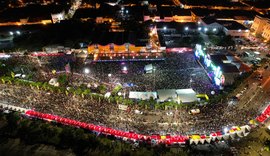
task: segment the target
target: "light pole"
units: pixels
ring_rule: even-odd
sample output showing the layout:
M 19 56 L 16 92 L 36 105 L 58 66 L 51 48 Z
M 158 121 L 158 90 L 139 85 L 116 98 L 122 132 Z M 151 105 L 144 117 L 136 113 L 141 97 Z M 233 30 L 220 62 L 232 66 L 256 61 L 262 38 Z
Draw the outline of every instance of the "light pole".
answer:
M 89 74 L 90 72 L 91 71 L 87 68 L 85 68 L 84 71 L 85 74 Z
M 84 79 L 86 79 L 86 75 L 90 73 L 90 69 L 89 68 L 85 68 L 84 71 Z
M 112 89 L 111 78 L 112 74 L 110 72 L 108 75 L 109 82 L 110 90 Z

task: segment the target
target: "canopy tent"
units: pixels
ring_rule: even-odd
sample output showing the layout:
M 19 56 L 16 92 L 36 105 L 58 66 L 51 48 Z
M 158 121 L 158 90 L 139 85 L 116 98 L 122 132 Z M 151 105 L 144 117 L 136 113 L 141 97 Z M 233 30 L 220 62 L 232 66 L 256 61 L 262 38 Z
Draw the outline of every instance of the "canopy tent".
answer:
M 152 96 L 153 99 L 157 99 L 157 92 L 142 92 L 130 91 L 129 94 L 129 98 L 132 99 L 149 100 Z
M 175 101 L 179 103 L 189 103 L 197 101 L 196 92 L 191 88 L 187 88 L 189 89 L 165 89 L 157 90 L 158 96 L 158 100 L 159 102 L 163 102 L 171 100 Z
M 153 69 L 153 65 L 151 64 L 147 64 L 149 65 L 145 65 L 144 70 L 146 73 L 152 73 L 154 68 Z
M 222 136 L 224 140 L 229 140 L 230 136 L 229 134 L 225 134 Z
M 161 90 L 157 90 L 158 97 L 158 101 L 160 102 L 164 102 L 169 100 L 171 99 L 175 101 L 177 97 L 176 90 L 174 89 L 159 89 Z
M 189 103 L 197 101 L 196 92 L 191 88 L 187 88 L 189 89 L 178 89 L 177 88 L 176 93 L 180 101 L 182 101 L 182 103 Z
M 177 136 L 171 135 L 161 135 L 157 134 L 151 135 L 143 135 L 132 132 L 124 131 L 119 130 L 97 125 L 90 124 L 74 120 L 60 117 L 60 116 L 37 112 L 32 110 L 27 110 L 25 114 L 33 117 L 37 117 L 46 120 L 53 120 L 63 124 L 65 124 L 78 127 L 87 129 L 99 134 L 111 135 L 115 137 L 120 138 L 127 140 L 136 141 L 138 140 L 150 142 L 150 140 L 152 144 L 164 143 L 168 145 L 179 144 L 185 144 L 187 140 L 191 144 L 198 144 L 211 143 L 211 141 L 234 139 L 238 137 L 242 137 L 248 135 L 251 128 L 251 127 L 247 125 L 241 127 L 235 126 L 231 128 L 228 132 L 224 134 L 223 135 L 221 131 L 214 132 L 209 135 L 202 135 L 194 134 L 189 136 L 175 135 Z
M 52 78 L 49 82 L 50 85 L 55 86 L 59 86 L 59 83 L 57 78 Z

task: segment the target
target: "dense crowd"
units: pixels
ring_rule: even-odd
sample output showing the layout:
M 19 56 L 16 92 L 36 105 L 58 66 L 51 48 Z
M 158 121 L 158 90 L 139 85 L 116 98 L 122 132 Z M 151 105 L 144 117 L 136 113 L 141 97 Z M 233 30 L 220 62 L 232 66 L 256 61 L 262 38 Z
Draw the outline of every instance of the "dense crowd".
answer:
M 184 108 L 164 110 L 145 110 L 141 108 L 142 114 L 136 114 L 137 105 L 132 106 L 126 111 L 122 111 L 118 109 L 118 105 L 103 99 L 99 100 L 90 96 L 84 98 L 70 94 L 67 95 L 62 93 L 49 92 L 28 87 L 18 86 L 9 87 L 7 84 L 1 84 L 0 87 L 1 92 L 0 97 L 1 102 L 35 110 L 41 112 L 53 114 L 73 119 L 123 130 L 129 130 L 148 134 L 161 133 L 180 134 L 209 133 L 214 131 L 221 130 L 224 126 L 245 125 L 248 120 L 256 118 L 257 111 L 253 110 L 241 110 L 223 103 L 200 107 L 201 113 L 196 115 L 191 115 L 188 108 Z M 205 73 L 195 60 L 192 51 L 185 53 L 168 53 L 164 61 L 150 62 L 128 62 L 92 63 L 84 67 L 90 69 L 90 74 L 73 74 L 71 80 L 78 83 L 91 82 L 101 83 L 102 82 L 107 84 L 111 83 L 134 84 L 127 89 L 135 91 L 151 91 L 159 89 L 176 89 L 193 88 L 197 93 L 209 93 L 216 88 L 213 86 Z M 62 58 L 58 61 L 55 57 L 51 63 L 48 57 L 47 60 L 50 64 L 42 65 L 44 71 L 49 71 L 55 68 L 59 62 L 63 66 L 58 69 L 64 68 L 66 60 Z M 144 70 L 145 65 L 152 63 L 156 70 L 148 75 Z M 125 66 L 127 69 L 127 73 L 122 72 Z
M 192 52 L 187 52 L 185 53 L 167 53 L 166 59 L 163 61 L 159 61 L 149 62 L 145 61 L 139 62 L 106 62 L 91 64 L 86 67 L 92 71 L 90 74 L 93 76 L 106 82 L 114 82 L 122 84 L 134 84 L 128 89 L 135 91 L 154 91 L 158 89 L 179 89 L 192 88 L 198 93 L 209 93 L 213 90 L 217 90 L 215 86 L 213 86 L 203 69 L 196 61 Z M 155 70 L 152 70 L 152 73 L 146 73 L 144 69 L 145 65 L 149 65 L 147 64 L 152 64 Z M 127 74 L 124 73 L 123 69 L 125 66 L 127 69 Z M 111 77 L 107 76 L 111 73 Z
M 245 125 L 249 119 L 254 119 L 256 116 L 256 111 L 252 110 L 253 111 L 241 110 L 237 109 L 232 106 L 227 106 L 224 104 L 220 104 L 200 108 L 202 113 L 195 115 L 188 114 L 189 109 L 181 108 L 177 110 L 155 110 L 150 111 L 141 109 L 145 114 L 134 114 L 135 106 L 130 107 L 129 111 L 123 111 L 119 110 L 117 104 L 102 100 L 92 99 L 91 97 L 83 98 L 79 96 L 67 95 L 60 93 L 56 93 L 46 92 L 42 90 L 32 89 L 28 87 L 17 86 L 12 88 L 4 84 L 0 85 L 1 91 L 0 100 L 1 102 L 10 104 L 25 108 L 33 109 L 41 112 L 53 114 L 82 121 L 110 127 L 127 131 L 133 131 L 141 133 L 150 134 L 160 133 L 167 134 L 167 133 L 174 134 L 209 133 L 214 131 L 221 130 L 224 126 L 228 127 L 238 125 Z M 167 115 L 168 112 L 172 112 L 172 115 Z

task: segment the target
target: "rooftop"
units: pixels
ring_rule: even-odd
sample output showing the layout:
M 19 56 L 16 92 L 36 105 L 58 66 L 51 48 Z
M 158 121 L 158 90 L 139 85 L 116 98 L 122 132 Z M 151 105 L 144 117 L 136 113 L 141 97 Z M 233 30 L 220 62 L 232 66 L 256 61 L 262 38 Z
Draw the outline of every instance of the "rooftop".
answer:
M 219 20 L 216 22 L 222 25 L 228 30 L 244 30 L 249 29 L 247 28 L 243 25 L 235 21 L 229 21 L 223 20 Z
M 192 13 L 193 13 L 197 16 L 201 17 L 214 16 L 216 18 L 228 18 L 235 19 L 240 17 L 245 20 L 253 20 L 255 16 L 260 14 L 254 11 L 242 10 L 230 10 L 222 9 L 224 10 L 212 9 L 203 9 L 197 8 L 195 9 L 191 9 Z
M 231 63 L 224 63 L 224 61 L 228 60 L 227 56 L 226 55 L 218 54 L 216 55 L 210 55 L 212 61 L 215 65 L 220 66 L 220 67 L 222 71 L 222 72 L 227 73 L 239 73 L 239 70 L 236 65 L 235 65 Z
M 37 21 L 42 20 L 51 19 L 51 13 L 59 13 L 65 9 L 64 6 L 58 5 L 28 5 L 27 7 L 17 8 L 9 8 L 0 13 L 0 22 L 16 22 L 20 20 L 21 19 L 29 18 L 29 21 Z
M 168 28 L 174 28 L 178 30 L 184 30 L 186 26 L 187 27 L 190 29 L 197 29 L 198 27 L 196 23 L 192 22 L 181 23 L 177 22 L 157 22 L 156 24 L 158 29 L 162 29 L 166 26 Z
M 106 45 L 112 43 L 119 45 L 124 45 L 122 44 L 128 43 L 136 45 L 146 45 L 146 43 L 141 41 L 138 36 L 137 33 L 133 32 L 98 32 L 94 31 L 92 35 L 92 43 L 100 44 L 102 45 Z

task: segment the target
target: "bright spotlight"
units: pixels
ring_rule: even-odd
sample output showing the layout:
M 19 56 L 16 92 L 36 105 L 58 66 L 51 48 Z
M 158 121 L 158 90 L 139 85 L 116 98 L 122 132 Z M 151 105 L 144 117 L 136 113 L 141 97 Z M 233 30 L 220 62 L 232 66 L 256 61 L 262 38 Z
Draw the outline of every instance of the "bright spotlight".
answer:
M 228 128 L 226 126 L 224 129 L 224 133 L 227 133 L 228 132 Z
M 16 31 L 16 34 L 20 35 L 22 33 L 20 31 Z
M 212 30 L 215 32 L 218 30 L 215 28 Z
M 90 72 L 91 71 L 87 68 L 85 68 L 84 71 L 85 74 L 89 74 Z
M 11 35 L 15 34 L 13 32 L 9 32 L 10 36 Z
M 163 30 L 167 30 L 167 27 L 165 26 L 164 25 Z
M 208 32 L 208 28 L 204 28 L 205 33 L 207 30 Z
M 199 32 L 202 28 L 200 27 L 198 28 Z
M 127 71 L 127 67 L 125 65 L 123 68 L 123 71 Z
M 185 27 L 186 32 L 188 30 L 190 29 L 187 27 Z

